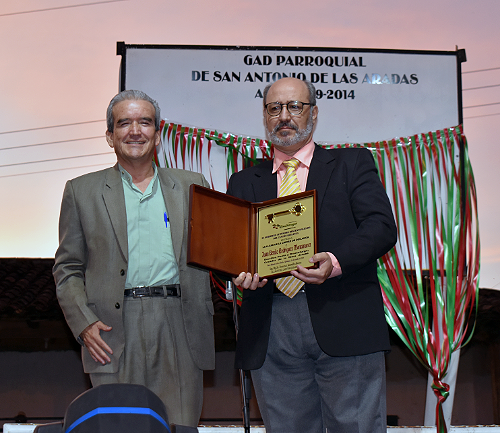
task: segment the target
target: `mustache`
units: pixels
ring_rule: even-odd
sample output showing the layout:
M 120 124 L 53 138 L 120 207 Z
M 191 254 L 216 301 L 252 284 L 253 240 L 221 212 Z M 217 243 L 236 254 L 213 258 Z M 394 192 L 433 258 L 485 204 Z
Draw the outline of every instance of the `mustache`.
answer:
M 273 133 L 275 133 L 280 129 L 284 127 L 290 128 L 296 131 L 298 131 L 299 128 L 295 125 L 290 122 L 283 121 L 279 123 L 273 128 L 272 134 Z

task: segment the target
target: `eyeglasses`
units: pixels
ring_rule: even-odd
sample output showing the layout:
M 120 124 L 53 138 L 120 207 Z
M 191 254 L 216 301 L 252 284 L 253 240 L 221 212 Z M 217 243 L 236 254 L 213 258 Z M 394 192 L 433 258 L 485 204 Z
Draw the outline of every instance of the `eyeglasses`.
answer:
M 306 103 L 298 101 L 291 101 L 287 103 L 272 102 L 264 105 L 268 114 L 272 117 L 278 116 L 281 112 L 283 106 L 286 106 L 289 113 L 295 116 L 301 114 L 304 108 L 304 105 L 316 105 L 311 103 Z

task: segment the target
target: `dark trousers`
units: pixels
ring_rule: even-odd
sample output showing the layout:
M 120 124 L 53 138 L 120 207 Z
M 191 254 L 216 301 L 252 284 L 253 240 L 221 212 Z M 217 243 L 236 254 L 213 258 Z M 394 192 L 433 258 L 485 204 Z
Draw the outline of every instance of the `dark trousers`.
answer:
M 251 372 L 258 403 L 266 428 L 266 433 L 387 433 L 386 415 L 385 364 L 384 352 L 379 352 L 362 356 L 340 357 L 332 357 L 324 353 L 318 345 L 311 324 L 305 292 L 299 292 L 292 300 L 281 294 L 274 294 L 271 328 L 267 354 L 262 368 Z M 350 332 L 347 328 L 338 332 Z

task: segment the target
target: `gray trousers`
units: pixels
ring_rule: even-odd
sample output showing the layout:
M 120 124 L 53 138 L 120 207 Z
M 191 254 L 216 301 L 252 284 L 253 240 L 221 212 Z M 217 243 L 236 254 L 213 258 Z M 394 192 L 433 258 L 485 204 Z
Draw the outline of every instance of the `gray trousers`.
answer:
M 312 328 L 305 292 L 300 292 L 292 299 L 280 294 L 274 294 L 271 327 L 267 355 L 262 368 L 251 372 L 258 403 L 267 433 L 352 433 L 387 432 L 385 378 L 385 360 L 383 352 L 359 356 L 343 357 L 332 357 L 324 353 L 318 345 Z M 347 328 L 338 332 L 350 332 Z
M 176 297 L 158 298 L 124 298 L 123 309 L 125 337 L 125 348 L 120 360 L 118 373 L 99 373 L 90 375 L 93 386 L 109 383 L 127 383 L 144 385 L 158 395 L 165 404 L 170 424 L 176 424 L 197 427 L 201 413 L 203 394 L 203 371 L 198 368 L 192 360 L 183 323 L 181 299 Z

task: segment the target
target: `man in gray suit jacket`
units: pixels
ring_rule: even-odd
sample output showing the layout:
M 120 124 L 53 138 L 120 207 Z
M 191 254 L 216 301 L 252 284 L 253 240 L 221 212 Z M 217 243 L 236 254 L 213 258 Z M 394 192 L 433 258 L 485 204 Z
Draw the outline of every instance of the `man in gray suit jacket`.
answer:
M 145 385 L 158 395 L 165 403 L 170 421 L 175 424 L 197 426 L 201 412 L 203 389 L 203 369 L 214 369 L 213 307 L 207 272 L 187 266 L 186 257 L 189 196 L 189 187 L 192 183 L 209 186 L 202 174 L 175 169 L 157 168 L 153 163 L 154 148 L 160 141 L 160 111 L 156 102 L 141 91 L 123 91 L 112 99 L 107 111 L 107 141 L 117 155 L 117 165 L 67 181 L 62 200 L 59 228 L 60 244 L 56 254 L 53 272 L 60 304 L 73 334 L 84 347 L 82 351 L 84 370 L 88 373 L 94 386 L 106 383 L 132 383 Z

